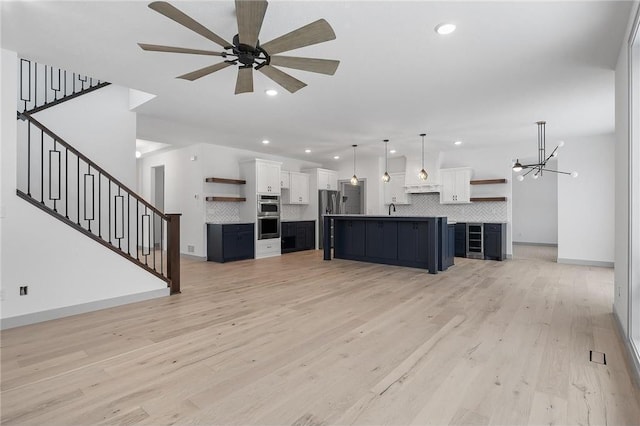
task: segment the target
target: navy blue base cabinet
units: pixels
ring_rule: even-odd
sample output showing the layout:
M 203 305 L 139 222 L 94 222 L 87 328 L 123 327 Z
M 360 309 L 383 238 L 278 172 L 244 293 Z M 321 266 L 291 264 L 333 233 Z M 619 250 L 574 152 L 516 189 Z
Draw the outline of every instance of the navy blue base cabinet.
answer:
M 467 247 L 466 227 L 466 223 L 455 223 L 455 257 L 466 257 Z
M 224 262 L 254 258 L 255 243 L 254 226 L 253 222 L 245 224 L 207 224 L 207 261 Z
M 484 259 L 495 260 L 501 261 L 506 259 L 506 223 L 484 223 Z
M 292 221 L 290 222 L 282 222 L 281 227 L 281 250 L 282 254 L 305 250 L 311 250 L 315 249 L 315 221 Z

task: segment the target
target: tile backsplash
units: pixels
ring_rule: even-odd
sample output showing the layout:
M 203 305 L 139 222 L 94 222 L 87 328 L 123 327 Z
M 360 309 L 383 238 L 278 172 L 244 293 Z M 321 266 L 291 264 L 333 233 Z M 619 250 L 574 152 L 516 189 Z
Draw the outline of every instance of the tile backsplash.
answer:
M 410 194 L 411 205 L 396 205 L 396 215 L 417 216 L 447 216 L 449 220 L 463 222 L 508 222 L 508 209 L 507 202 L 478 202 L 467 204 L 440 204 L 439 194 L 435 193 L 429 193 L 425 194 Z
M 205 219 L 207 223 L 231 223 L 240 221 L 239 203 L 231 202 L 211 202 L 207 201 L 205 204 Z
M 230 202 L 205 202 L 205 219 L 207 223 L 232 223 L 240 221 L 240 207 L 238 203 Z M 293 205 L 281 204 L 281 220 L 286 221 L 304 220 L 303 214 L 308 207 L 307 205 Z

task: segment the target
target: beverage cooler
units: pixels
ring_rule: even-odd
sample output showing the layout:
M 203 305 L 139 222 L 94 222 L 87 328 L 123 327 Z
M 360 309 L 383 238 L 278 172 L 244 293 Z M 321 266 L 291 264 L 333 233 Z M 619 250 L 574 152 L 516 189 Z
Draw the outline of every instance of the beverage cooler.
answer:
M 467 223 L 466 233 L 467 239 L 467 248 L 466 257 L 469 258 L 480 259 L 484 259 L 483 227 L 483 223 Z

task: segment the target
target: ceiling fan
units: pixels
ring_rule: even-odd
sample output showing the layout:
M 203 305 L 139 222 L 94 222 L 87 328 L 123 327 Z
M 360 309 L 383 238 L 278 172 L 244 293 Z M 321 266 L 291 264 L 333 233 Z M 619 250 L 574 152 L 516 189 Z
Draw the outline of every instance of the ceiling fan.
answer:
M 253 92 L 253 69 L 260 72 L 293 94 L 307 84 L 275 67 L 277 66 L 330 75 L 334 74 L 339 64 L 337 60 L 283 56 L 277 54 L 287 51 L 336 39 L 334 31 L 326 20 L 320 19 L 261 45 L 258 38 L 268 4 L 266 0 L 235 0 L 238 32 L 230 43 L 172 5 L 163 1 L 149 3 L 149 8 L 186 27 L 222 47 L 225 51 L 221 52 L 151 44 L 138 43 L 143 50 L 150 51 L 217 56 L 227 60 L 176 77 L 192 81 L 233 65 L 239 65 L 235 90 L 235 94 Z

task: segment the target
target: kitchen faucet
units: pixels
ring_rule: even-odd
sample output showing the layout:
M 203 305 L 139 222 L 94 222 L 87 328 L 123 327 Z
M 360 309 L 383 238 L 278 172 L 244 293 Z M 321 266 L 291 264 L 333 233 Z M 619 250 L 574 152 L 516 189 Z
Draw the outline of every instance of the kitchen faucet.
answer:
M 394 203 L 390 203 L 389 206 L 388 214 L 390 217 L 391 213 L 391 209 L 393 206 L 393 212 L 396 212 L 396 207 Z

